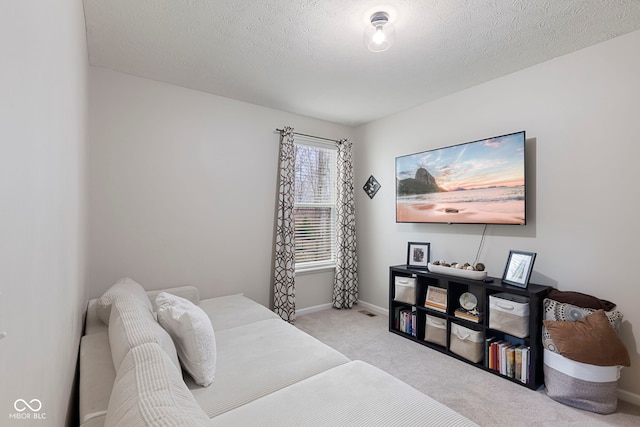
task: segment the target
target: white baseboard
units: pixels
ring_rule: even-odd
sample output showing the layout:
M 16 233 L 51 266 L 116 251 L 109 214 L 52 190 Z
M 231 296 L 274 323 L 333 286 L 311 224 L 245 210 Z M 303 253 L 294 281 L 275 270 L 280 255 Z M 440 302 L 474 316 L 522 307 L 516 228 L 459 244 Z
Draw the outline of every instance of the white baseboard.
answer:
M 369 310 L 378 314 L 388 316 L 388 310 L 370 303 L 359 300 L 357 304 Z
M 623 390 L 619 389 L 618 388 L 617 393 L 619 399 L 624 401 L 635 405 L 640 406 L 640 395 Z
M 300 309 L 295 310 L 296 316 L 297 316 L 325 310 L 332 308 L 332 303 L 327 303 L 329 304 L 324 304 L 316 306 Z
M 332 308 L 332 303 L 323 304 L 311 307 L 304 308 L 296 310 L 296 316 L 301 315 L 307 314 Z M 362 301 L 358 301 L 357 305 L 367 309 L 378 314 L 383 315 L 388 315 L 388 310 L 372 304 Z

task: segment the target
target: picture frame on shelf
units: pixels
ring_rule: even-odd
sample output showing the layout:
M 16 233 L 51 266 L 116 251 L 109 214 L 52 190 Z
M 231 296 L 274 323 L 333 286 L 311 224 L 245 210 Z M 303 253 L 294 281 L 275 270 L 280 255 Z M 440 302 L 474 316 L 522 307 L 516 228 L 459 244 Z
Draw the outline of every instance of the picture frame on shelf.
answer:
M 536 255 L 536 253 L 515 250 L 511 250 L 506 264 L 502 279 L 503 284 L 504 283 L 522 288 L 526 288 L 528 284 L 533 267 Z
M 425 301 L 425 307 L 433 309 L 442 312 L 446 313 L 447 309 L 447 289 L 429 285 L 427 289 Z
M 409 242 L 408 245 L 407 255 L 407 259 L 406 263 L 407 267 L 417 269 L 427 269 L 430 261 L 430 243 L 424 242 Z

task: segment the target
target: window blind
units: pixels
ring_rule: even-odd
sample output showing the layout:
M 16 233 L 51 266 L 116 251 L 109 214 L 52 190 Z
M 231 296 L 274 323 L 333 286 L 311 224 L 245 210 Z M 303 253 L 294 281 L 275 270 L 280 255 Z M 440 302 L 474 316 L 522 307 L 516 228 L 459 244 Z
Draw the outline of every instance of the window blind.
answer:
M 335 264 L 335 197 L 337 164 L 336 163 L 337 150 L 333 147 L 316 144 L 311 145 L 303 142 L 296 142 L 295 175 L 294 219 L 295 223 L 295 250 L 296 268 L 301 269 Z

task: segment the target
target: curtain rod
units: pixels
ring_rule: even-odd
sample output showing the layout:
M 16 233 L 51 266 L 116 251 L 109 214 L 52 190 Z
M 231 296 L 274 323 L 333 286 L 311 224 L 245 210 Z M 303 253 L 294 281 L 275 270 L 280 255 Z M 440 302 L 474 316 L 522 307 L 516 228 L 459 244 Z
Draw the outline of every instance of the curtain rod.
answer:
M 304 136 L 318 139 L 335 142 L 335 143 L 339 143 L 341 141 L 339 140 L 338 140 L 310 135 L 296 132 L 292 132 L 294 133 L 294 135 Z M 275 130 L 281 134 L 284 132 L 284 129 L 280 129 L 276 128 Z

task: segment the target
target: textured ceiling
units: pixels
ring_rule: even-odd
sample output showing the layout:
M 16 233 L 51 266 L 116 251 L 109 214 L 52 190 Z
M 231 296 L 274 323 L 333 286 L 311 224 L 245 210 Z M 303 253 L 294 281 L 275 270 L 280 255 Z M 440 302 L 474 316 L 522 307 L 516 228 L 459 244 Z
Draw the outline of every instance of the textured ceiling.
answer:
M 399 1 L 329 0 L 84 0 L 90 64 L 268 107 L 347 125 L 359 125 L 623 34 L 640 29 L 640 0 L 405 0 Z M 370 15 L 379 10 L 387 11 L 396 28 L 396 41 L 387 52 L 370 53 L 363 45 L 363 34 Z

